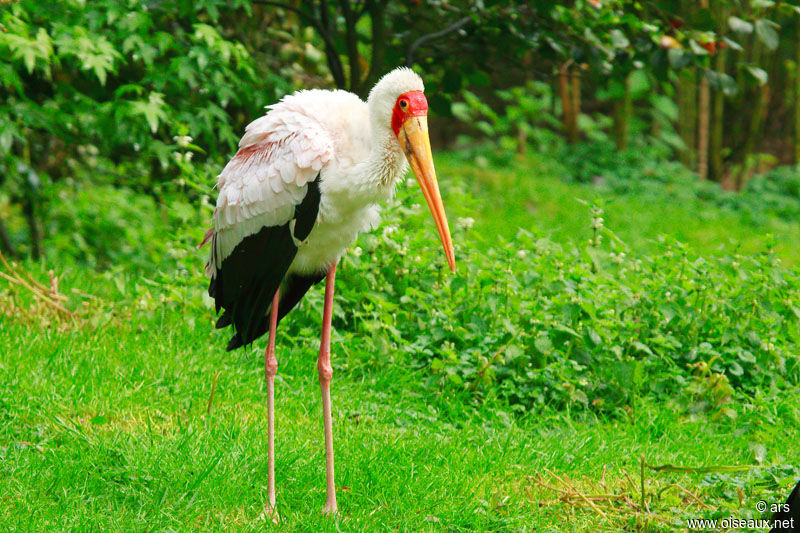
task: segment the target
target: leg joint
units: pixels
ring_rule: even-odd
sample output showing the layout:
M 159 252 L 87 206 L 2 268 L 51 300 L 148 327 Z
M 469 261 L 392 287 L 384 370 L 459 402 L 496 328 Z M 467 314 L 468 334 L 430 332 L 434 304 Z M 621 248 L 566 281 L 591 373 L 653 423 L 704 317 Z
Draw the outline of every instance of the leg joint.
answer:
M 330 382 L 333 374 L 331 365 L 329 359 L 325 360 L 321 358 L 318 361 L 318 369 L 320 382 Z
M 265 373 L 268 378 L 270 377 L 274 378 L 276 376 L 278 368 L 278 363 L 277 359 L 274 354 L 268 354 L 266 358 L 265 365 Z

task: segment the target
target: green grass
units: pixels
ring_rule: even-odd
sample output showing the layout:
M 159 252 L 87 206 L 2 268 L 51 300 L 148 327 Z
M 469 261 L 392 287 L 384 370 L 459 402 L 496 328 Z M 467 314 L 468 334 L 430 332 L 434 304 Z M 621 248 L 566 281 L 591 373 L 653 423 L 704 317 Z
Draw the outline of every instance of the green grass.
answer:
M 758 517 L 754 502 L 783 500 L 800 461 L 800 390 L 769 391 L 735 402 L 735 418 L 687 410 L 683 403 L 655 403 L 644 397 L 607 415 L 542 409 L 519 415 L 489 393 L 480 401 L 468 393 L 436 393 L 428 369 L 407 365 L 404 355 L 375 357 L 347 343 L 352 331 L 333 332 L 333 409 L 339 514 L 334 520 L 320 513 L 325 497 L 321 410 L 315 363 L 318 321 L 282 329 L 278 336 L 277 421 L 277 494 L 283 529 L 298 531 L 555 531 L 684 530 L 683 520 L 692 517 Z M 175 280 L 173 286 L 138 279 L 134 271 L 103 276 L 62 265 L 61 292 L 81 301 L 72 289 L 97 295 L 105 302 L 92 306 L 76 323 L 22 313 L 0 314 L 0 530 L 256 530 L 277 528 L 258 519 L 266 498 L 266 401 L 260 343 L 246 351 L 225 353 L 226 332 L 213 332 L 212 310 L 191 301 L 202 289 L 196 275 Z M 557 242 L 589 239 L 588 209 L 575 198 L 603 201 L 607 225 L 632 247 L 646 249 L 658 232 L 686 238 L 695 253 L 705 254 L 737 246 L 729 240 L 742 238 L 742 251 L 760 250 L 766 242 L 734 214 L 709 209 L 702 221 L 694 221 L 693 208 L 633 197 L 611 199 L 587 186 L 564 184 L 544 166 L 529 175 L 519 166 L 481 171 L 445 153 L 438 157 L 440 176 L 461 175 L 482 201 L 476 205 L 450 205 L 452 215 L 476 218 L 474 232 L 489 246 L 495 233 L 513 239 L 517 225 L 544 228 Z M 640 472 L 642 455 L 648 464 L 706 468 L 701 472 Z M 575 499 L 577 495 L 615 494 L 615 503 L 599 502 L 592 508 Z M 797 226 L 775 224 L 785 235 L 796 235 Z M 797 254 L 785 245 L 779 251 L 790 263 Z M 29 264 L 33 276 L 45 280 L 44 268 Z M 723 467 L 732 465 L 745 468 L 734 473 Z
M 645 523 L 645 513 L 610 513 L 608 520 L 580 506 L 538 505 L 557 498 L 536 483 L 537 473 L 547 479 L 546 469 L 597 488 L 604 468 L 608 485 L 636 501 L 640 497 L 619 472 L 624 468 L 638 486 L 640 453 L 652 464 L 707 465 L 755 465 L 750 442 L 766 443 L 769 462 L 794 462 L 800 428 L 797 424 L 771 425 L 797 404 L 798 396 L 758 406 L 735 421 L 685 417 L 657 406 L 635 405 L 628 415 L 610 420 L 548 413 L 513 420 L 494 404 L 465 409 L 457 399 L 429 395 L 416 383 L 421 377 L 401 367 L 376 368 L 370 376 L 351 371 L 336 347 L 341 338 L 334 336 L 334 429 L 341 514 L 335 522 L 319 514 L 324 500 L 324 456 L 314 339 L 279 343 L 280 368 L 277 386 L 277 469 L 279 510 L 291 530 L 358 530 L 542 530 L 547 531 L 615 529 L 627 523 Z M 255 349 L 247 356 L 224 353 L 219 335 L 210 343 L 206 326 L 192 327 L 182 316 L 165 314 L 149 320 L 127 319 L 87 334 L 83 329 L 52 333 L 3 326 L 0 341 L 6 349 L 0 369 L 3 386 L 0 401 L 0 528 L 5 530 L 102 529 L 257 529 L 265 526 L 258 519 L 266 493 L 266 426 L 263 369 Z M 704 515 L 699 509 L 676 513 L 668 507 L 683 503 L 672 495 L 659 500 L 651 493 L 676 480 L 716 507 L 726 499 L 699 485 L 708 475 L 650 474 L 647 482 L 652 527 L 672 516 Z M 749 509 L 773 487 L 747 486 L 746 480 L 763 480 L 758 469 L 734 477 L 745 482 L 743 509 Z M 218 383 L 209 414 L 206 410 L 215 378 Z
M 484 169 L 470 163 L 455 153 L 437 154 L 437 171 L 443 181 L 452 175 L 466 183 L 476 196 L 485 199 L 476 206 L 478 213 L 476 230 L 488 239 L 497 234 L 512 240 L 518 227 L 542 231 L 556 242 L 585 242 L 589 237 L 590 203 L 604 207 L 606 226 L 633 249 L 647 250 L 660 235 L 668 235 L 689 245 L 698 254 L 719 254 L 735 252 L 749 254 L 764 251 L 769 235 L 774 237 L 775 251 L 787 265 L 800 265 L 800 224 L 796 221 L 783 221 L 771 216 L 762 225 L 753 225 L 740 213 L 721 209 L 710 203 L 698 200 L 687 203 L 675 200 L 666 191 L 661 199 L 639 194 L 616 195 L 593 185 L 570 183 L 559 178 L 566 172 L 558 162 L 544 155 L 534 154 L 521 161 L 515 161 L 503 166 L 492 166 Z M 467 216 L 467 211 L 453 205 L 452 210 L 460 216 Z

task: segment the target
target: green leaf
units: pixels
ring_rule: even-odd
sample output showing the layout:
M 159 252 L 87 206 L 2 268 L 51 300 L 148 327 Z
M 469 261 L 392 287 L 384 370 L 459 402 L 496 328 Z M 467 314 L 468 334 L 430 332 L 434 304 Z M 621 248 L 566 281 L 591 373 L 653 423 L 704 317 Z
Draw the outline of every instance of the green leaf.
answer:
M 553 349 L 553 345 L 551 339 L 546 335 L 538 335 L 534 341 L 534 345 L 537 350 L 543 354 L 549 354 Z
M 580 403 L 584 405 L 588 405 L 588 398 L 586 394 L 583 390 L 579 389 L 574 389 L 570 394 L 570 400 Z
M 706 49 L 699 45 L 694 39 L 689 39 L 689 43 L 691 51 L 696 55 L 707 55 L 710 53 Z
M 758 81 L 759 85 L 763 86 L 767 84 L 768 78 L 768 73 L 764 70 L 760 68 L 751 65 L 747 65 L 746 68 L 749 73 Z
M 642 361 L 636 361 L 633 370 L 631 380 L 634 385 L 638 387 L 644 383 L 644 365 Z
M 154 92 L 149 95 L 148 101 L 138 101 L 131 104 L 132 115 L 136 115 L 143 116 L 146 120 L 153 135 L 157 132 L 160 122 L 165 121 L 167 117 L 163 94 Z
M 511 345 L 506 348 L 504 360 L 507 362 L 509 362 L 523 355 L 524 355 L 524 351 L 520 346 L 516 345 Z
M 735 16 L 731 16 L 728 20 L 728 24 L 731 29 L 735 32 L 743 34 L 748 34 L 752 33 L 754 28 L 753 24 Z
M 728 373 L 734 376 L 738 377 L 744 375 L 744 370 L 742 366 L 738 362 L 734 361 L 730 361 L 728 364 Z
M 748 350 L 741 350 L 738 356 L 739 360 L 746 363 L 755 364 L 757 361 L 756 357 Z
M 757 442 L 750 442 L 748 445 L 749 450 L 753 453 L 754 458 L 758 464 L 763 464 L 766 458 L 767 451 L 766 447 L 763 443 Z
M 687 66 L 691 63 L 692 59 L 691 54 L 690 54 L 679 48 L 670 48 L 667 53 L 670 65 L 675 69 L 680 69 Z
M 472 115 L 470 111 L 470 107 L 466 104 L 462 102 L 453 102 L 451 105 L 451 112 L 453 116 L 460 120 L 464 122 L 472 122 Z
M 594 329 L 590 327 L 587 327 L 585 333 L 585 337 L 589 342 L 592 346 L 596 347 L 602 344 L 603 340 L 599 333 Z
M 645 344 L 639 341 L 633 341 L 632 345 L 637 352 L 645 353 L 649 355 L 654 355 L 651 349 Z
M 613 29 L 609 34 L 611 39 L 612 45 L 616 48 L 624 49 L 630 46 L 630 42 L 626 35 L 622 31 L 618 29 Z
M 18 131 L 15 125 L 9 121 L 2 121 L 0 124 L 0 152 L 9 153 L 15 139 L 21 139 Z
M 736 51 L 743 51 L 744 49 L 739 43 L 727 37 L 723 37 L 723 41 L 727 44 L 730 49 Z
M 776 29 L 778 25 L 771 21 L 766 19 L 758 19 L 755 24 L 755 30 L 758 37 L 767 48 L 771 51 L 776 50 L 779 44 L 779 37 Z
M 729 75 L 710 70 L 706 71 L 706 76 L 709 81 L 710 86 L 715 89 L 722 91 L 727 96 L 731 96 L 737 93 L 738 88 L 735 80 Z

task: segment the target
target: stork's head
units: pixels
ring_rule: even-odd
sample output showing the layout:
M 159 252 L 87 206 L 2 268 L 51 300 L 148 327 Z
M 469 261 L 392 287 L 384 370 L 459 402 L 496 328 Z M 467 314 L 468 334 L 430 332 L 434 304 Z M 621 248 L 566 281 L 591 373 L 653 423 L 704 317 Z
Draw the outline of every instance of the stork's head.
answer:
M 394 70 L 382 77 L 369 94 L 369 104 L 373 122 L 380 127 L 390 127 L 409 163 L 413 172 L 419 183 L 432 214 L 451 270 L 455 272 L 455 257 L 448 224 L 439 189 L 433 162 L 428 131 L 427 116 L 428 106 L 421 78 L 409 68 L 402 67 Z

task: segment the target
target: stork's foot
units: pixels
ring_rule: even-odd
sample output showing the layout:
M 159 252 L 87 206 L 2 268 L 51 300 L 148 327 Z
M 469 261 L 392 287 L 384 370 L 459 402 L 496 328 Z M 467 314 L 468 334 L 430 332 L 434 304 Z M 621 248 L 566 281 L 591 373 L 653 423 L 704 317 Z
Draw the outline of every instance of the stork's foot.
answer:
M 330 502 L 326 502 L 326 503 L 323 509 L 322 510 L 322 514 L 330 516 L 334 516 L 338 514 L 338 508 L 336 503 L 335 502 L 331 503 Z
M 280 521 L 280 517 L 275 507 L 267 503 L 264 508 L 264 510 L 260 516 L 259 519 L 263 521 L 270 521 L 277 525 Z

